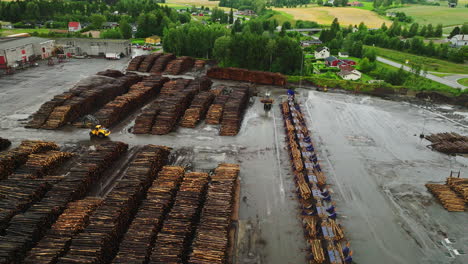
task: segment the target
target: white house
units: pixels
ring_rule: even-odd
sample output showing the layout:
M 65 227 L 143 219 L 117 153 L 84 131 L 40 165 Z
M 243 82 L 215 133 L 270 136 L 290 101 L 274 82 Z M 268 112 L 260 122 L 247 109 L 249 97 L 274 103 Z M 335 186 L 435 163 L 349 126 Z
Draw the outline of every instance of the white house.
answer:
M 338 57 L 342 58 L 346 58 L 350 56 L 349 55 L 347 52 L 341 52 L 341 50 L 338 54 Z
M 453 47 L 460 47 L 468 45 L 468 35 L 464 35 L 458 34 L 460 35 L 456 35 L 451 38 L 450 41 Z
M 328 47 L 319 47 L 314 51 L 314 55 L 316 59 L 324 59 L 328 57 L 330 57 L 330 51 Z
M 338 73 L 339 76 L 345 80 L 356 80 L 360 79 L 362 75 L 361 72 L 360 72 L 349 65 L 341 65 L 338 67 L 342 70 Z

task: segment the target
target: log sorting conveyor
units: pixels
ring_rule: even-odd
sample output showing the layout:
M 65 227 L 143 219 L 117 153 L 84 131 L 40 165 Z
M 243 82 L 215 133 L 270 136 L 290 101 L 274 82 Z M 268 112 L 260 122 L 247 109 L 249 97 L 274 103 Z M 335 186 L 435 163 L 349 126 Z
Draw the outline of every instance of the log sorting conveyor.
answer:
M 291 162 L 295 178 L 297 195 L 302 207 L 301 217 L 307 242 L 309 243 L 310 253 L 308 259 L 310 264 L 323 263 L 337 264 L 340 263 L 352 263 L 352 252 L 350 251 L 349 244 L 344 236 L 343 228 L 337 221 L 337 215 L 334 204 L 331 200 L 331 195 L 326 185 L 326 177 L 321 169 L 317 154 L 313 145 L 309 131 L 299 105 L 295 100 L 293 95 L 289 95 L 287 100 L 280 105 L 283 117 L 287 143 L 290 154 Z

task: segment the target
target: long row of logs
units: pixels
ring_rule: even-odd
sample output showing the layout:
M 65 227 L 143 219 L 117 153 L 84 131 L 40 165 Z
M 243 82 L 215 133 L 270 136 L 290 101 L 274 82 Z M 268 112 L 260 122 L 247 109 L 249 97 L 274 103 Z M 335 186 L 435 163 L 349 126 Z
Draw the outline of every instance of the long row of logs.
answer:
M 276 73 L 256 71 L 251 71 L 246 69 L 238 68 L 225 68 L 213 67 L 207 71 L 207 76 L 211 78 L 220 79 L 240 81 L 262 84 L 269 85 L 286 86 L 286 78 L 282 74 Z
M 146 199 L 144 199 L 135 217 L 123 238 L 122 242 L 119 247 L 119 251 L 113 262 L 117 264 L 132 263 L 147 263 L 153 247 L 155 243 L 156 237 L 160 230 L 168 212 L 172 208 L 176 194 L 184 175 L 184 168 L 175 166 L 164 166 L 148 191 Z
M 102 126 L 109 127 L 115 124 L 128 115 L 136 109 L 141 107 L 149 100 L 155 97 L 160 92 L 162 85 L 170 79 L 156 75 L 152 75 L 147 77 L 146 77 L 140 82 L 131 86 L 129 92 L 117 97 L 112 101 L 108 103 L 95 114 L 95 116 L 99 121 Z
M 28 209 L 24 213 L 16 215 L 11 219 L 8 227 L 5 231 L 5 235 L 0 237 L 0 263 L 21 263 L 25 256 L 26 252 L 30 250 L 43 236 L 46 230 L 49 229 L 70 202 L 82 199 L 86 194 L 90 186 L 95 183 L 102 175 L 105 170 L 127 150 L 128 146 L 120 142 L 107 142 L 100 145 L 96 146 L 94 150 L 89 151 L 79 158 L 76 165 L 71 168 L 67 176 L 52 186 L 45 197 L 40 201 L 34 204 Z
M 220 93 L 215 98 L 211 106 L 210 106 L 206 116 L 206 123 L 209 124 L 215 125 L 220 124 L 223 112 L 224 107 L 229 98 L 229 95 L 227 95 Z
M 233 136 L 237 135 L 240 129 L 244 113 L 246 109 L 249 98 L 249 88 L 235 88 L 231 93 L 228 100 L 223 108 L 223 112 L 220 131 L 220 136 Z
M 139 66 L 138 71 L 141 72 L 149 72 L 153 66 L 155 62 L 159 57 L 163 55 L 162 53 L 154 53 L 145 57 Z
M 7 139 L 0 137 L 0 151 L 2 151 L 8 148 L 9 146 L 10 148 L 11 142 L 11 141 Z
M 56 129 L 68 123 L 73 122 L 82 117 L 95 111 L 102 106 L 116 97 L 128 91 L 129 87 L 142 79 L 137 75 L 127 75 L 116 78 L 108 77 L 109 73 L 103 71 L 101 76 L 93 76 L 83 80 L 81 84 L 80 83 L 68 91 L 54 97 L 51 101 L 44 103 L 36 113 L 32 115 L 32 119 L 26 127 L 35 128 Z
M 19 147 L 10 150 L 5 152 L 0 153 L 0 179 L 4 179 L 9 175 L 13 173 L 13 171 L 23 164 L 28 160 L 29 155 L 46 151 L 51 150 L 59 150 L 59 146 L 52 142 L 38 141 L 32 141 L 26 140 L 21 143 Z
M 130 62 L 127 68 L 127 71 L 135 71 L 139 70 L 140 65 L 146 57 L 147 56 L 141 55 L 133 58 Z
M 127 71 L 131 71 L 148 72 L 152 74 L 159 74 L 163 73 L 169 75 L 179 75 L 185 73 L 193 67 L 195 63 L 195 59 L 191 57 L 185 56 L 177 58 L 172 54 L 153 53 L 149 55 L 144 55 L 138 56 L 132 59 L 127 68 Z M 196 69 L 201 69 L 205 66 L 205 61 L 201 60 L 197 60 Z
M 310 259 L 315 263 L 351 263 L 352 259 L 350 250 L 345 240 L 343 228 L 336 221 L 337 214 L 334 205 L 331 201 L 331 197 L 330 192 L 326 186 L 325 177 L 322 172 L 318 158 L 311 140 L 310 134 L 300 107 L 295 101 L 294 96 L 289 96 L 287 101 L 283 102 L 280 106 L 282 111 L 286 135 L 286 139 L 291 158 L 291 162 L 295 179 L 297 193 L 302 209 L 301 215 L 306 237 L 310 247 Z
M 198 221 L 199 216 L 203 202 L 208 181 L 208 173 L 190 172 L 192 173 L 186 173 L 176 197 L 175 204 L 164 222 L 161 230 L 157 236 L 155 246 L 152 252 L 149 263 L 157 264 L 176 263 L 185 263 L 189 253 L 189 247 L 194 231 L 194 226 Z
M 215 97 L 215 95 L 209 91 L 203 91 L 195 96 L 190 106 L 186 111 L 180 123 L 180 126 L 190 128 L 195 128 L 196 124 L 205 117 L 209 107 L 213 101 Z
M 69 250 L 58 262 L 62 264 L 67 263 L 109 263 L 114 257 L 117 251 L 121 238 L 127 229 L 150 185 L 155 178 L 157 173 L 167 161 L 170 149 L 162 146 L 147 145 L 143 147 L 136 157 L 130 164 L 125 174 L 122 179 L 118 180 L 117 184 L 106 197 L 101 205 L 89 219 L 89 224 L 83 231 L 73 238 Z
M 30 264 L 49 264 L 54 263 L 67 252 L 72 238 L 78 233 L 82 231 L 88 224 L 88 220 L 90 216 L 102 202 L 102 198 L 88 197 L 87 198 L 69 203 L 67 207 L 43 238 L 38 243 L 28 254 L 24 262 Z
M 69 152 L 64 152 L 52 150 L 43 153 L 33 154 L 29 155 L 27 162 L 22 166 L 16 170 L 15 174 L 10 176 L 11 179 L 32 178 L 40 178 L 50 173 L 56 169 L 67 160 L 75 155 Z
M 199 225 L 192 246 L 192 251 L 189 258 L 188 263 L 194 264 L 213 263 L 217 263 L 222 264 L 229 263 L 228 256 L 228 250 L 230 246 L 230 238 L 229 234 L 232 221 L 234 205 L 234 197 L 238 181 L 238 176 L 240 169 L 239 165 L 235 164 L 220 164 L 211 178 L 210 184 L 208 188 L 206 200 L 203 209 Z
M 430 146 L 431 148 L 443 153 L 450 154 L 464 154 L 468 153 L 468 136 L 463 136 L 459 134 L 451 132 L 453 133 L 439 133 L 430 135 L 425 137 L 425 138 L 433 143 Z
M 178 75 L 183 73 L 191 69 L 194 65 L 195 60 L 191 57 L 185 56 L 177 58 L 169 63 L 168 64 L 164 72 L 164 74 L 173 75 Z

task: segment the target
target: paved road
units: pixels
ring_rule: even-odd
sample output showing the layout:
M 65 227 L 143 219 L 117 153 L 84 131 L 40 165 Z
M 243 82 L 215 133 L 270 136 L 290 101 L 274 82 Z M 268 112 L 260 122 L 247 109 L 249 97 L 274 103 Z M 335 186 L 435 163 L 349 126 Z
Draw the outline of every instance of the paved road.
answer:
M 425 77 L 431 80 L 447 85 L 454 88 L 467 89 L 468 87 L 464 86 L 460 84 L 455 81 L 450 80 L 440 77 L 439 77 L 429 73 L 425 75 Z M 394 67 L 401 68 L 402 64 L 386 59 L 381 57 L 377 57 L 377 60 L 384 63 Z M 403 69 L 407 71 L 411 71 L 411 67 L 403 66 Z

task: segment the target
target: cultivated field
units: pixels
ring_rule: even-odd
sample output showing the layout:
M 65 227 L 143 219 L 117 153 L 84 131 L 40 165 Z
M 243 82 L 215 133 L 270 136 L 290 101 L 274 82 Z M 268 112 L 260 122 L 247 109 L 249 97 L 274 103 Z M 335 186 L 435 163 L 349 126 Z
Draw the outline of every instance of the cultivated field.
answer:
M 331 24 L 334 18 L 338 18 L 340 24 L 345 26 L 350 25 L 357 25 L 363 22 L 370 28 L 375 28 L 380 27 L 382 23 L 391 24 L 391 21 L 383 18 L 371 11 L 362 9 L 355 8 L 333 7 L 308 7 L 306 8 L 274 8 L 274 10 L 281 11 L 293 15 L 296 20 L 300 19 L 303 20 L 315 21 L 321 24 Z
M 436 24 L 440 23 L 447 26 L 452 25 L 462 24 L 468 21 L 468 8 L 461 7 L 457 8 L 450 8 L 443 6 L 424 6 L 416 5 L 407 7 L 391 9 L 387 11 L 399 12 L 403 12 L 410 16 L 414 18 L 415 22 L 422 24 L 430 24 L 428 23 Z
M 196 7 L 203 6 L 212 8 L 213 7 L 218 7 L 219 1 L 198 0 L 167 0 L 166 3 L 167 5 L 168 3 L 170 7 L 172 5 L 170 4 L 175 4 L 183 6 L 198 6 Z

